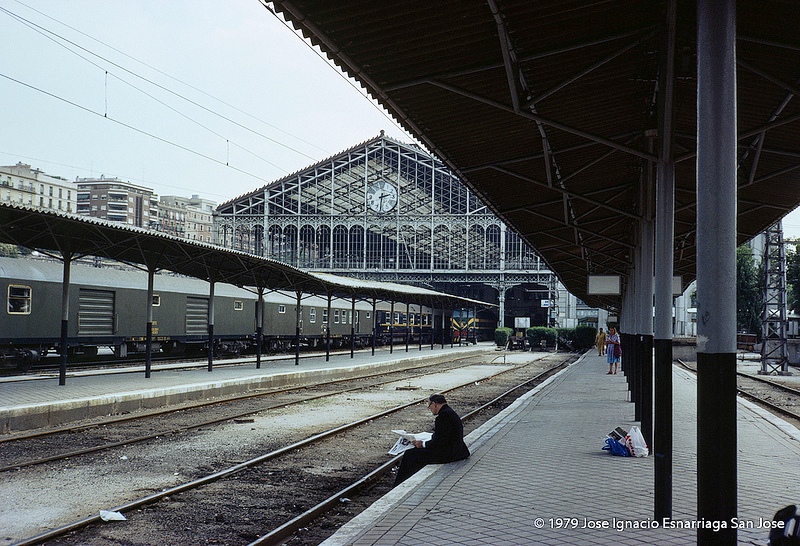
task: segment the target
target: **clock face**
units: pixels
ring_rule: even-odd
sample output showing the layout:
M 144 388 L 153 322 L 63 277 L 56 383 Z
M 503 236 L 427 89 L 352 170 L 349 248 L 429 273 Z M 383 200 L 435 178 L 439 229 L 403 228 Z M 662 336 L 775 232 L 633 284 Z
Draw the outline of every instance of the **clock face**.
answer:
M 395 186 L 388 182 L 384 181 L 373 184 L 368 188 L 366 198 L 368 206 L 373 210 L 380 213 L 389 212 L 397 205 L 398 199 L 398 192 Z

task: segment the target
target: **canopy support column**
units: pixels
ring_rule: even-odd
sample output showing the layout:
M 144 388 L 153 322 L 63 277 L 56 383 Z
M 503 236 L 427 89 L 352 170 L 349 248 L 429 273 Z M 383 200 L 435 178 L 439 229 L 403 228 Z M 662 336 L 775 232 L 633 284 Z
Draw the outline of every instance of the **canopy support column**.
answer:
M 213 366 L 215 343 L 214 331 L 215 295 L 215 281 L 211 280 L 210 282 L 208 306 L 208 352 L 207 356 L 208 360 L 208 372 L 212 372 Z
M 419 313 L 417 314 L 418 332 L 418 339 L 419 351 L 421 351 L 423 342 L 422 337 L 423 337 L 422 318 L 422 306 L 420 303 L 419 308 Z
M 446 316 L 445 309 L 443 306 L 442 311 L 442 318 L 441 322 L 442 326 L 441 337 L 441 349 L 445 349 L 446 336 L 445 338 L 446 326 Z
M 394 315 L 395 303 L 392 299 L 390 310 L 389 326 L 390 348 L 390 354 L 393 354 L 394 336 Z
M 436 311 L 435 307 L 432 307 L 432 312 L 430 316 L 430 323 L 431 337 L 430 346 L 431 350 L 434 350 L 435 338 L 434 334 L 435 332 L 435 323 Z
M 673 336 L 672 319 L 673 296 L 672 281 L 674 266 L 674 235 L 675 189 L 673 147 L 674 109 L 673 105 L 675 76 L 676 22 L 677 0 L 668 0 L 666 18 L 660 73 L 659 120 L 660 135 L 656 182 L 656 228 L 655 251 L 659 264 L 655 271 L 655 315 L 654 338 L 655 359 L 654 378 L 654 429 L 652 449 L 654 456 L 654 520 L 672 518 L 672 485 L 673 415 L 672 340 Z
M 350 349 L 350 355 L 351 359 L 354 358 L 355 344 L 355 325 L 357 321 L 356 318 L 357 317 L 355 308 L 356 304 L 356 297 L 352 295 L 351 304 L 351 309 L 350 322 L 351 326 Z
M 697 286 L 698 303 L 697 316 L 697 448 L 698 452 L 697 489 L 698 520 L 730 522 L 737 514 L 736 345 L 737 127 L 736 85 L 736 0 L 699 0 L 697 6 L 698 27 L 697 32 Z M 732 526 L 717 530 L 699 528 L 697 544 L 732 545 L 737 544 L 737 530 Z
M 498 313 L 498 323 L 499 327 L 505 327 L 505 301 L 507 288 L 501 283 L 498 287 L 499 310 Z
M 448 333 L 450 341 L 450 348 L 453 349 L 454 347 L 454 338 L 452 330 L 453 325 L 453 321 L 451 317 L 451 321 L 448 327 Z M 454 313 L 455 309 L 451 312 Z
M 146 340 L 145 363 L 145 378 L 150 378 L 152 365 L 153 321 L 153 307 L 154 285 L 154 279 L 155 269 L 148 266 L 147 302 L 146 305 Z
M 653 308 L 654 286 L 653 282 L 654 270 L 654 249 L 655 223 L 651 218 L 642 222 L 642 235 L 641 282 L 637 291 L 637 297 L 641 303 L 639 308 L 641 312 L 639 323 L 639 338 L 641 382 L 640 398 L 641 402 L 641 431 L 648 445 L 652 447 L 653 421 Z
M 332 318 L 331 312 L 332 306 L 332 294 L 328 292 L 327 299 L 327 319 L 325 335 L 326 356 L 325 359 L 327 363 L 330 359 L 330 346 L 331 330 L 330 326 Z
M 376 299 L 373 296 L 372 303 L 372 330 L 371 349 L 371 353 L 374 357 L 376 348 L 377 326 Z
M 301 325 L 302 311 L 301 306 L 302 292 L 298 290 L 296 293 L 296 316 L 295 349 L 295 365 L 299 365 L 300 355 L 300 345 Z M 327 319 L 330 320 L 330 315 Z
M 66 375 L 68 359 L 68 343 L 69 305 L 69 292 L 72 254 L 69 252 L 62 252 L 63 262 L 62 295 L 62 308 L 61 321 L 60 344 L 60 352 L 59 385 L 63 387 L 66 383 Z
M 410 311 L 410 302 L 407 302 L 406 309 L 406 324 L 405 347 L 405 353 L 409 352 L 409 347 L 411 332 L 413 328 L 412 323 Z
M 256 368 L 261 369 L 264 323 L 264 302 L 263 298 L 264 292 L 264 287 L 258 287 L 257 290 L 256 313 Z

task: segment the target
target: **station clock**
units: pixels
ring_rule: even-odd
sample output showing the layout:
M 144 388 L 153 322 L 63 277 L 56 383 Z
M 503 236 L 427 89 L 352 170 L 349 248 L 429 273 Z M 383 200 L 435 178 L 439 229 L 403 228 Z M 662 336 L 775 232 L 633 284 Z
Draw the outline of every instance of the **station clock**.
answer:
M 366 198 L 367 204 L 374 212 L 383 213 L 391 211 L 398 204 L 398 192 L 396 187 L 388 181 L 381 181 L 368 186 Z

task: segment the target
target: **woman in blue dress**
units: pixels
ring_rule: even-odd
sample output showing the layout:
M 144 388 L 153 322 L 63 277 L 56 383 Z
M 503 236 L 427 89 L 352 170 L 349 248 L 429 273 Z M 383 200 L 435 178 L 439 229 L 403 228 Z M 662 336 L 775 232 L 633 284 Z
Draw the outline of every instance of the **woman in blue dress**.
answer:
M 614 326 L 608 328 L 608 334 L 606 337 L 606 347 L 607 361 L 609 365 L 609 370 L 606 374 L 616 374 L 617 372 L 621 356 L 621 347 L 619 335 L 618 335 Z

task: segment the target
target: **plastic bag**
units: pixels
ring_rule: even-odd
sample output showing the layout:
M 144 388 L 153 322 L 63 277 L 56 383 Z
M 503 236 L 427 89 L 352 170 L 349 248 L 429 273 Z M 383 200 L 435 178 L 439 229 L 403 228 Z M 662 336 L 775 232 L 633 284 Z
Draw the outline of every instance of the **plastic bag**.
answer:
M 628 449 L 621 443 L 613 438 L 605 438 L 605 446 L 601 449 L 604 450 L 609 451 L 610 454 L 625 457 L 630 456 Z
M 99 514 L 101 519 L 106 522 L 111 521 L 126 521 L 126 517 L 122 514 L 120 512 L 114 511 L 100 510 Z
M 625 437 L 624 444 L 630 452 L 632 456 L 639 457 L 647 457 L 649 454 L 649 449 L 639 428 L 640 427 L 633 426 Z

